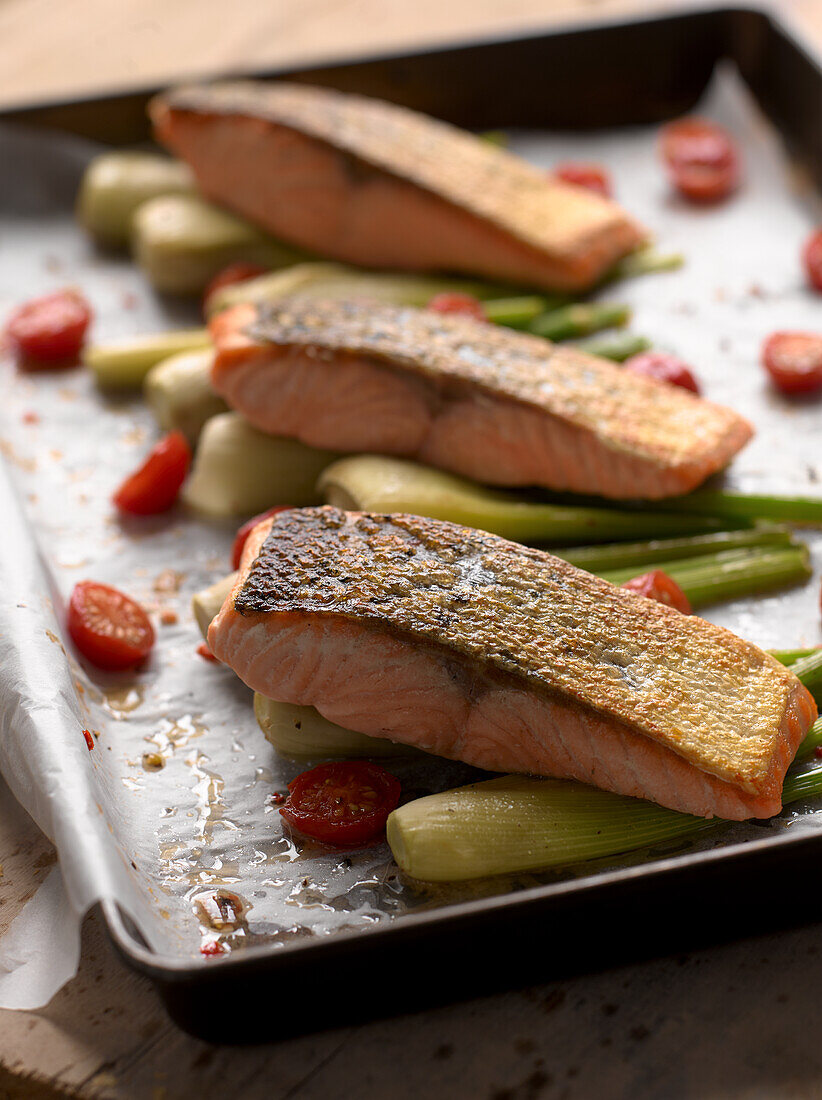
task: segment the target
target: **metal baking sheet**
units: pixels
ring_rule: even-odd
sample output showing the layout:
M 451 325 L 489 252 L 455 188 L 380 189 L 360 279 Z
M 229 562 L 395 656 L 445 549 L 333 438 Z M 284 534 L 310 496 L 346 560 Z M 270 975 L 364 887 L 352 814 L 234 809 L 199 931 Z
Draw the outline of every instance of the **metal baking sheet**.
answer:
M 652 870 L 692 866 L 698 853 L 715 856 L 822 837 L 822 806 L 800 806 L 772 822 L 720 826 L 701 840 L 540 875 L 427 890 L 402 880 L 384 844 L 351 854 L 332 853 L 285 836 L 271 796 L 307 765 L 280 760 L 255 725 L 248 692 L 229 671 L 204 662 L 195 652 L 200 639 L 187 609 L 191 594 L 226 571 L 235 524 L 214 524 L 177 511 L 167 517 L 122 524 L 110 508 L 109 494 L 145 451 L 156 430 L 140 399 L 102 397 L 84 371 L 24 376 L 7 357 L 2 363 L 4 399 L 0 440 L 6 474 L 0 485 L 9 537 L 0 549 L 4 587 L 0 640 L 4 684 L 0 762 L 14 789 L 57 843 L 67 885 L 76 906 L 103 902 L 124 951 L 176 994 L 182 981 L 230 972 L 232 965 L 276 967 L 278 959 L 326 958 L 332 942 L 355 955 L 390 930 L 417 929 L 430 936 L 450 918 L 472 912 L 478 920 L 538 898 L 584 896 L 595 882 L 636 881 Z M 671 196 L 656 157 L 654 128 L 645 126 L 571 134 L 509 128 L 512 148 L 545 169 L 562 159 L 600 159 L 611 167 L 619 199 L 654 231 L 661 247 L 686 253 L 684 270 L 620 285 L 608 293 L 634 307 L 634 328 L 694 364 L 711 399 L 730 404 L 755 421 L 757 437 L 736 462 L 727 483 L 752 491 L 821 494 L 820 402 L 790 402 L 769 390 L 758 363 L 760 340 L 776 328 L 818 328 L 819 302 L 803 286 L 797 258 L 801 242 L 820 217 L 819 197 L 796 168 L 734 70 L 723 67 L 698 106 L 738 135 L 745 161 L 745 185 L 735 199 L 721 208 L 696 210 Z M 100 147 L 83 139 L 16 126 L 0 129 L 0 156 L 12 168 L 0 182 L 0 316 L 25 297 L 69 284 L 80 286 L 94 304 L 96 340 L 194 322 L 193 306 L 157 300 L 129 260 L 96 253 L 73 223 L 72 205 L 82 167 Z M 61 634 L 64 602 L 73 584 L 87 576 L 122 587 L 155 611 L 159 641 L 150 666 L 134 678 L 105 677 L 79 665 Z M 805 532 L 814 560 L 814 580 L 800 589 L 709 609 L 706 616 L 761 645 L 789 647 L 822 643 L 818 598 L 822 533 Z M 470 780 L 478 773 L 449 761 L 390 761 L 407 792 L 423 793 Z M 227 955 L 204 960 L 199 949 L 218 938 Z M 87 751 L 81 729 L 93 730 L 96 749 Z

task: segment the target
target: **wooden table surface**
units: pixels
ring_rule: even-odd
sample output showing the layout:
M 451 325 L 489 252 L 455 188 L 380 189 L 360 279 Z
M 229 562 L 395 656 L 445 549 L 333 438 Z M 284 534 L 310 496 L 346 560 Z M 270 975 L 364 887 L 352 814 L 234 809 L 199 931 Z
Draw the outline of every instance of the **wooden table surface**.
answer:
M 239 1050 L 211 1046 L 189 1038 L 171 1025 L 149 984 L 122 968 L 94 919 L 86 921 L 80 973 L 45 1009 L 35 1012 L 0 1012 L 0 1097 L 143 1097 L 159 1100 L 206 1096 L 310 1100 L 336 1098 L 474 1097 L 492 1100 L 609 1097 L 772 1100 L 776 1097 L 822 1098 L 822 1048 L 816 1025 L 822 974 L 822 925 L 676 958 L 662 960 L 371 1024 L 277 1043 L 277 1001 L 271 1001 L 271 1044 Z M 553 22 L 668 6 L 658 0 L 629 3 L 612 0 L 302 0 L 235 0 L 229 5 L 208 0 L 79 0 L 2 0 L 0 15 L 0 107 L 196 74 L 308 61 L 544 25 Z M 0 934 L 54 865 L 54 850 L 9 796 L 0 794 Z M 783 0 L 783 4 L 822 46 L 822 0 Z M 786 905 L 803 905 L 802 882 Z

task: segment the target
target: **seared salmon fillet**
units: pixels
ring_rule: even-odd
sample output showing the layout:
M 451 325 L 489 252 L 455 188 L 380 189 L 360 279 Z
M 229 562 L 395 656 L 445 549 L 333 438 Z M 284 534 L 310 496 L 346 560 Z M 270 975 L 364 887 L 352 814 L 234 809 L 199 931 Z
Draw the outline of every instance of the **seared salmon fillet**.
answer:
M 212 388 L 258 429 L 336 451 L 398 454 L 494 485 L 533 486 L 620 498 L 661 498 L 687 493 L 725 465 L 753 434 L 748 422 L 731 410 L 712 404 L 680 388 L 638 375 L 580 351 L 469 318 L 404 307 L 354 301 L 293 300 L 236 307 L 217 315 L 210 325 L 217 353 L 212 372 Z
M 327 718 L 347 728 L 404 743 L 490 770 L 569 778 L 701 816 L 740 819 L 771 816 L 780 810 L 784 773 L 817 713 L 813 698 L 792 673 L 766 653 L 721 628 L 609 584 L 546 553 L 457 525 L 403 514 L 381 515 L 322 508 L 288 510 L 256 526 L 247 542 L 237 582 L 208 630 L 209 647 L 250 687 L 278 701 L 314 706 Z
M 239 82 L 178 88 L 156 98 L 149 107 L 157 138 L 189 164 L 203 193 L 285 240 L 328 257 L 364 266 L 423 271 L 461 272 L 551 289 L 580 290 L 590 288 L 616 261 L 642 243 L 643 233 L 617 204 L 576 186 L 562 183 L 510 153 L 447 124 L 386 102 L 309 86 L 284 83 Z

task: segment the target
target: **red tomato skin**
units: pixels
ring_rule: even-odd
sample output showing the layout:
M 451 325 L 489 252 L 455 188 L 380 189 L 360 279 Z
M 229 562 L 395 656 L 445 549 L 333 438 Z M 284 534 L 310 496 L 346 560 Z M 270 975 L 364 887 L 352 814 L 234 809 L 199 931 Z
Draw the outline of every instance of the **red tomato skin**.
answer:
M 668 164 L 695 163 L 713 166 L 728 164 L 736 156 L 734 143 L 727 131 L 717 124 L 697 116 L 690 116 L 678 119 L 662 127 L 660 134 L 660 149 L 663 160 Z
M 654 570 L 636 577 L 624 583 L 621 587 L 676 609 L 684 614 L 691 614 L 692 610 L 689 600 L 683 591 L 669 575 L 660 570 Z
M 77 583 L 73 590 L 69 602 L 67 620 L 68 631 L 75 645 L 85 658 L 97 667 L 108 671 L 121 671 L 133 667 L 147 657 L 153 645 L 155 636 L 149 619 L 142 607 L 125 594 L 109 586 L 90 581 Z
M 24 366 L 34 370 L 40 364 L 51 366 L 57 364 L 71 365 L 81 350 L 92 315 L 91 307 L 78 291 L 66 290 L 28 301 L 13 312 L 6 324 L 6 335 Z
M 187 474 L 191 459 L 191 449 L 184 435 L 176 430 L 165 435 L 152 450 L 142 466 L 124 481 L 113 496 L 113 502 L 120 511 L 136 515 L 150 515 L 162 513 L 173 506 Z
M 774 333 L 765 340 L 762 349 L 762 362 L 773 382 L 781 391 L 789 395 L 814 393 L 822 389 L 822 336 L 813 333 L 781 331 Z
M 243 550 L 246 542 L 251 532 L 257 524 L 283 511 L 288 510 L 289 506 L 276 506 L 251 518 L 238 529 L 232 548 L 231 561 L 233 570 L 239 569 Z
M 595 163 L 563 162 L 554 169 L 554 176 L 564 182 L 585 188 L 609 199 L 612 194 L 612 187 L 609 174 L 603 166 Z
M 393 775 L 378 765 L 367 761 L 340 761 L 320 765 L 296 777 L 288 786 L 289 794 L 279 813 L 292 828 L 320 842 L 338 847 L 359 847 L 372 841 L 383 833 L 388 815 L 397 806 L 401 793 L 401 784 Z M 372 807 L 363 811 L 363 803 L 370 801 Z M 348 809 L 356 798 L 357 810 Z
M 206 957 L 217 957 L 222 955 L 225 953 L 225 949 L 218 941 L 212 940 L 202 945 L 199 952 Z
M 226 266 L 211 279 L 204 290 L 202 299 L 204 311 L 207 309 L 209 298 L 218 291 L 226 287 L 251 280 L 267 273 L 270 269 L 251 262 L 239 261 Z
M 483 305 L 479 300 L 471 295 L 458 292 L 444 292 L 434 296 L 429 302 L 426 308 L 430 310 L 444 314 L 455 314 L 467 316 L 480 321 L 486 321 L 487 319 Z
M 716 168 L 697 166 L 682 166 L 672 169 L 672 181 L 680 194 L 694 204 L 711 205 L 725 199 L 737 188 L 739 180 L 738 172 L 735 166 L 720 167 Z
M 685 118 L 663 127 L 660 138 L 661 153 L 675 188 L 692 203 L 710 204 L 723 200 L 738 186 L 740 173 L 739 156 L 734 142 L 730 135 L 720 126 L 699 118 Z
M 648 351 L 640 353 L 627 359 L 623 365 L 623 369 L 686 389 L 696 394 L 700 394 L 701 390 L 699 384 L 689 367 L 677 357 L 663 352 Z
M 91 733 L 88 729 L 83 729 L 83 734 L 88 750 L 91 751 L 95 748 L 95 742 L 93 737 Z
M 822 227 L 813 233 L 805 243 L 802 253 L 803 264 L 809 284 L 816 290 L 822 292 Z

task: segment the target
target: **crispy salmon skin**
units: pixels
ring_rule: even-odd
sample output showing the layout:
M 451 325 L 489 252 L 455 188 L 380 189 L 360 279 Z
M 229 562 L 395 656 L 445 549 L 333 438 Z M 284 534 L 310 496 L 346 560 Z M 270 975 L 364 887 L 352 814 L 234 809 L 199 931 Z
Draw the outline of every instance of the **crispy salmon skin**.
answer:
M 212 374 L 212 387 L 258 429 L 333 450 L 401 455 L 488 483 L 506 486 L 534 486 L 621 498 L 661 498 L 687 493 L 725 465 L 753 434 L 750 425 L 739 415 L 678 388 L 635 374 L 578 350 L 468 318 L 412 308 L 355 301 L 295 299 L 260 305 L 241 305 L 217 315 L 210 325 L 217 352 Z
M 280 701 L 312 705 L 332 721 L 370 735 L 387 738 L 491 770 L 571 778 L 698 815 L 736 819 L 771 816 L 779 811 L 784 773 L 817 713 L 813 699 L 792 673 L 767 654 L 725 630 L 604 582 L 550 555 L 468 528 L 413 516 L 356 513 L 325 507 L 289 510 L 257 526 L 248 540 L 236 585 L 208 631 L 210 649 L 255 690 Z
M 155 99 L 149 108 L 158 139 L 190 165 L 203 192 L 285 240 L 325 256 L 369 267 L 468 273 L 551 289 L 582 290 L 592 286 L 617 260 L 641 244 L 644 233 L 614 202 L 554 179 L 514 155 L 447 124 L 385 102 L 307 85 L 240 82 L 177 88 Z

